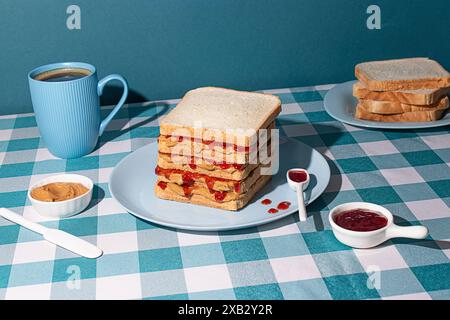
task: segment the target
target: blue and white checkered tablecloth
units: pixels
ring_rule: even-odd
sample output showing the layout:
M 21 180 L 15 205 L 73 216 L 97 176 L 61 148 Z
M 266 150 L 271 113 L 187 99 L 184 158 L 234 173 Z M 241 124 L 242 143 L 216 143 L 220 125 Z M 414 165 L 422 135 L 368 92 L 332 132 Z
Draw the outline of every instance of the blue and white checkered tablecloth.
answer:
M 332 170 L 332 179 L 325 193 L 307 208 L 311 215 L 306 223 L 300 223 L 294 215 L 274 223 L 239 231 L 198 233 L 170 229 L 142 221 L 125 212 L 109 193 L 107 183 L 110 173 L 119 160 L 138 148 L 155 140 L 159 133 L 158 118 L 175 105 L 176 100 L 129 105 L 120 112 L 107 129 L 96 151 L 80 159 L 60 160 L 51 155 L 40 137 L 33 114 L 0 116 L 0 206 L 8 207 L 30 219 L 71 233 L 97 244 L 106 254 L 96 260 L 82 258 L 46 242 L 38 235 L 0 218 L 0 299 L 28 298 L 49 299 L 157 298 L 172 299 L 391 299 L 400 298 L 437 299 L 450 299 L 450 132 L 448 127 L 425 130 L 390 131 L 368 130 L 345 125 L 330 118 L 323 108 L 323 98 L 330 86 L 270 90 L 266 91 L 279 95 L 283 103 L 283 110 L 277 121 L 282 134 L 302 141 L 327 156 Z M 429 227 L 430 235 L 426 240 L 395 240 L 372 250 L 356 250 L 341 244 L 333 237 L 327 217 L 330 208 L 347 201 L 367 201 L 382 204 L 391 210 L 400 224 L 421 224 Z M 44 218 L 35 213 L 26 198 L 27 188 L 37 180 L 62 172 L 75 172 L 91 177 L 96 183 L 93 201 L 88 210 L 74 217 L 61 220 Z

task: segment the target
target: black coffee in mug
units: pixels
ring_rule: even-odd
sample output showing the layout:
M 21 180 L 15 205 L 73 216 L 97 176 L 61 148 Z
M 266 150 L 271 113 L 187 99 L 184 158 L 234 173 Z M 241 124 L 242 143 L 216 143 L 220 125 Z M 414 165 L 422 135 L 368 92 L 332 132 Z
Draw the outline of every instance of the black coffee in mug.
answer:
M 43 72 L 33 77 L 33 79 L 41 81 L 50 82 L 59 82 L 70 81 L 82 78 L 90 75 L 93 73 L 89 70 L 80 68 L 62 68 L 58 69 L 55 69 Z

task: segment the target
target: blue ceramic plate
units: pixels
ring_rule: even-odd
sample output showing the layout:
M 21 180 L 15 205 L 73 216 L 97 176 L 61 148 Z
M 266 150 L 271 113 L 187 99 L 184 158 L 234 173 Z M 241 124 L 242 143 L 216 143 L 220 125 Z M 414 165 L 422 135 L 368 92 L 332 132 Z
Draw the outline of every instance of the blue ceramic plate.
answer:
M 391 129 L 417 129 L 437 127 L 448 125 L 450 125 L 450 112 L 447 112 L 443 118 L 437 121 L 429 122 L 383 122 L 371 121 L 356 119 L 354 116 L 357 103 L 357 99 L 352 94 L 352 86 L 357 81 L 350 81 L 337 85 L 328 91 L 324 99 L 324 107 L 328 114 L 337 120 L 355 126 L 368 128 Z
M 310 185 L 305 192 L 305 199 L 309 204 L 322 194 L 328 184 L 330 177 L 330 168 L 325 158 L 318 152 L 306 145 L 294 140 L 281 140 L 280 145 L 280 170 L 272 179 L 253 199 L 247 206 L 236 212 L 159 199 L 155 195 L 153 189 L 157 178 L 154 172 L 157 162 L 157 143 L 152 143 L 137 150 L 126 157 L 117 165 L 110 176 L 109 187 L 113 197 L 132 214 L 142 219 L 158 224 L 181 229 L 201 231 L 211 231 L 236 229 L 260 225 L 283 218 L 297 211 L 296 195 L 294 191 L 290 189 L 286 181 L 286 173 L 289 168 L 298 167 L 306 168 L 310 174 Z M 289 209 L 272 215 L 267 212 L 271 207 L 260 203 L 263 198 L 268 198 L 272 200 L 272 206 L 276 206 L 279 202 L 288 201 L 292 203 Z

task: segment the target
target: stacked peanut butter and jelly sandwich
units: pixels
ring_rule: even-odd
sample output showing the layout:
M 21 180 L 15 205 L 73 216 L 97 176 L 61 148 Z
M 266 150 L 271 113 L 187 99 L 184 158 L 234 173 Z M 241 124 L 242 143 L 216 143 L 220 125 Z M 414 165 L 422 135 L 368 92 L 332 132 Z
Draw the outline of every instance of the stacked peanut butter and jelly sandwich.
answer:
M 273 153 L 272 133 L 275 126 L 275 119 L 281 110 L 281 104 L 278 97 L 266 94 L 240 91 L 213 87 L 206 87 L 189 91 L 172 111 L 160 122 L 160 135 L 158 139 L 158 163 L 156 168 L 157 180 L 155 187 L 155 193 L 159 198 L 230 210 L 237 210 L 245 206 L 260 189 L 270 180 L 271 176 L 266 169 L 270 164 Z
M 436 61 L 426 58 L 410 58 L 404 59 L 366 62 L 359 64 L 355 67 L 355 74 L 359 81 L 353 85 L 353 95 L 359 99 L 355 114 L 356 118 L 373 121 L 390 122 L 413 122 L 436 121 L 443 117 L 449 107 L 449 100 L 447 95 L 450 90 L 450 74 Z

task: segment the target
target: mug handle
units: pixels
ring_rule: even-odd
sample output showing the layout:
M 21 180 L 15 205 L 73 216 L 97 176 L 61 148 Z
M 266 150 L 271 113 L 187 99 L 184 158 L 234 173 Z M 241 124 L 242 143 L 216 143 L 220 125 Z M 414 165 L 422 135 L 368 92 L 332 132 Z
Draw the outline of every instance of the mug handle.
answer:
M 126 79 L 120 75 L 116 74 L 112 74 L 105 77 L 98 82 L 97 91 L 99 96 L 101 96 L 103 92 L 104 87 L 108 82 L 113 80 L 117 80 L 121 82 L 124 88 L 123 93 L 117 105 L 113 109 L 107 117 L 101 122 L 99 130 L 99 136 L 102 135 L 106 127 L 117 113 L 123 105 L 128 95 L 128 85 Z

